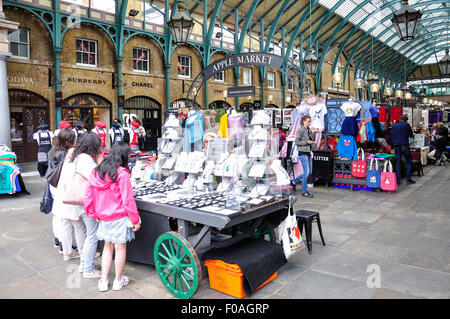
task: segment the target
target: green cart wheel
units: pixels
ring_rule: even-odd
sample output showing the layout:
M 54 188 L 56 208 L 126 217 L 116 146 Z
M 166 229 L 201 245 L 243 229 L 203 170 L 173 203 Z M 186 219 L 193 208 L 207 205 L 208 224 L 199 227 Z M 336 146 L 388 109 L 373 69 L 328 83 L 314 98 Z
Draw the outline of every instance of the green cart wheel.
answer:
M 187 299 L 194 295 L 198 289 L 200 285 L 202 277 L 202 272 L 199 259 L 195 251 L 191 245 L 183 236 L 176 232 L 172 231 L 160 235 L 157 240 L 154 247 L 154 258 L 156 270 L 161 280 L 170 293 L 181 299 Z
M 275 231 L 273 227 L 268 221 L 264 221 L 255 229 L 253 233 L 256 239 L 257 238 L 263 238 L 268 241 L 272 242 L 276 242 L 276 235 Z

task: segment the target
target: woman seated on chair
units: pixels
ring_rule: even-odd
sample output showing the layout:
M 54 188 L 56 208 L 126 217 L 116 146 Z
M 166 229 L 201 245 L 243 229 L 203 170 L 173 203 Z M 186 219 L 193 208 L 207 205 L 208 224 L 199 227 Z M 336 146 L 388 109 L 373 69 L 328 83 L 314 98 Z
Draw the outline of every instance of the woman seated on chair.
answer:
M 434 148 L 428 155 L 428 159 L 438 162 L 435 164 L 437 164 L 441 163 L 439 161 L 446 150 L 446 146 L 448 145 L 448 130 L 445 126 L 441 126 L 438 130 L 436 135 L 436 139 L 435 143 Z

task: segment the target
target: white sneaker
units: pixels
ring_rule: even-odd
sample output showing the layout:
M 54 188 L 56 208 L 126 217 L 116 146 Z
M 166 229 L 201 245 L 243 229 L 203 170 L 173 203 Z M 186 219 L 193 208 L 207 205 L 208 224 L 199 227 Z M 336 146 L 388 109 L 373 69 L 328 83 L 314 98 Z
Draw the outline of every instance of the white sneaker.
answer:
M 113 290 L 121 290 L 124 286 L 128 285 L 129 281 L 128 277 L 126 276 L 122 276 L 120 281 L 118 281 L 115 279 L 113 283 Z
M 100 292 L 104 292 L 108 290 L 108 285 L 109 281 L 108 280 L 104 281 L 103 282 L 101 278 L 98 283 L 98 287 Z
M 84 269 L 84 267 L 82 263 L 81 262 L 78 268 L 78 271 L 81 273 L 83 273 Z
M 102 278 L 101 273 L 101 271 L 97 270 L 92 271 L 94 272 L 83 272 L 83 277 L 88 279 L 95 278 L 93 279 Z

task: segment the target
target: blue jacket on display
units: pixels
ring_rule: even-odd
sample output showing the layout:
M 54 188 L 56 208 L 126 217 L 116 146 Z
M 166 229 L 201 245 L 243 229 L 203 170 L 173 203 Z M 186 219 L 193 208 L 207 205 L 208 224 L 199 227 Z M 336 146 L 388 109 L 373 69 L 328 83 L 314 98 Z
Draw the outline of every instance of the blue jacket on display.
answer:
M 339 139 L 337 146 L 337 150 L 339 157 L 343 158 L 347 158 L 357 160 L 358 158 L 357 147 L 356 142 L 353 136 L 349 135 L 341 135 Z

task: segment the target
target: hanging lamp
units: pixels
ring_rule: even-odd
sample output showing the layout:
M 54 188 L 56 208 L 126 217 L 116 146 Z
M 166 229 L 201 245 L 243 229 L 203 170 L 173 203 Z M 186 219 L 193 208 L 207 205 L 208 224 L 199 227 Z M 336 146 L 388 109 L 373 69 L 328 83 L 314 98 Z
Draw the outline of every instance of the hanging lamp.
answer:
M 177 11 L 171 18 L 167 23 L 168 26 L 173 37 L 173 41 L 178 45 L 187 45 L 194 25 L 193 19 L 184 11 Z M 177 0 L 177 6 L 178 4 L 180 9 L 182 9 L 182 5 L 179 5 L 179 1 Z
M 408 41 L 414 38 L 417 32 L 418 27 L 422 16 L 421 12 L 408 5 L 408 0 L 402 0 L 402 5 L 400 9 L 394 14 L 391 20 L 401 41 Z
M 309 2 L 309 20 L 310 24 L 309 29 L 309 44 L 310 50 L 308 55 L 306 55 L 303 61 L 305 68 L 306 73 L 311 75 L 315 75 L 317 70 L 318 64 L 319 62 L 317 57 L 314 53 L 314 49 L 312 48 L 311 41 L 311 0 Z

